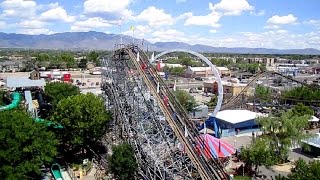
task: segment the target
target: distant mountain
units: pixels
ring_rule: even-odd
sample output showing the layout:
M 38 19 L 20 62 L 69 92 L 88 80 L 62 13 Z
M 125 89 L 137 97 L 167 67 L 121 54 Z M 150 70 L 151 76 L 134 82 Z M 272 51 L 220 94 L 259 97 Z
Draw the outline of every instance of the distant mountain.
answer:
M 115 44 L 118 44 L 120 41 L 120 35 L 114 34 L 108 34 L 100 32 L 90 31 L 88 32 L 72 32 L 58 33 L 50 35 L 36 35 L 14 34 L 0 33 L 0 48 L 22 48 L 45 49 L 101 49 L 112 50 Z M 143 40 L 144 47 L 150 50 L 155 51 L 162 51 L 170 49 L 186 49 L 193 50 L 199 52 L 225 53 L 258 54 L 297 54 L 320 55 L 320 50 L 310 48 L 308 49 L 290 49 L 284 50 L 261 48 L 251 48 L 239 47 L 235 48 L 219 47 L 214 47 L 200 44 L 192 45 L 186 43 L 180 42 L 163 42 L 151 43 L 146 40 L 134 39 L 135 43 L 143 44 L 142 43 Z M 130 36 L 122 36 L 123 43 L 127 44 L 132 42 L 133 38 Z

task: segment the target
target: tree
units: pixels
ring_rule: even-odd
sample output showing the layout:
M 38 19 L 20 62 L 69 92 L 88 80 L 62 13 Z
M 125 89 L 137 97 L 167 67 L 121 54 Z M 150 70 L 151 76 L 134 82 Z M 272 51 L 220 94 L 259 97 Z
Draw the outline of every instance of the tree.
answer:
M 251 171 L 253 166 L 255 172 L 258 172 L 258 167 L 264 165 L 268 167 L 275 164 L 277 162 L 276 161 L 273 150 L 269 148 L 269 142 L 266 140 L 262 138 L 258 138 L 247 148 L 243 148 L 241 151 L 240 155 L 240 159 L 244 161 L 245 163 L 246 168 Z
M 86 68 L 87 67 L 87 63 L 88 63 L 87 59 L 81 59 L 78 65 L 79 68 Z
M 299 159 L 299 160 L 295 162 L 295 166 L 291 171 L 291 172 L 286 179 L 291 180 L 318 180 L 320 176 L 320 161 L 312 161 L 308 163 L 301 159 Z
M 60 123 L 64 128 L 60 133 L 62 137 L 61 137 L 65 145 L 69 146 L 71 150 L 84 149 L 85 145 L 90 143 L 95 142 L 101 138 L 105 134 L 107 122 L 111 119 L 110 113 L 106 111 L 104 101 L 100 98 L 91 93 L 86 94 L 81 94 L 70 97 L 66 99 L 62 99 L 57 105 L 55 109 L 54 113 L 52 117 L 52 121 Z
M 45 94 L 49 102 L 51 102 L 54 106 L 57 105 L 60 100 L 68 98 L 68 97 L 80 94 L 80 91 L 78 87 L 71 84 L 69 84 L 61 82 L 51 82 L 53 83 L 48 83 L 45 88 Z
M 38 62 L 50 61 L 51 56 L 50 58 L 49 54 L 45 53 L 41 53 L 36 56 Z
M 96 66 L 99 66 L 100 64 L 99 58 L 98 60 L 99 54 L 97 52 L 93 51 L 92 51 L 87 55 L 87 59 L 92 62 L 96 64 Z
M 113 153 L 112 156 L 108 159 L 111 171 L 120 179 L 123 180 L 131 179 L 135 179 L 135 173 L 137 170 L 137 164 L 134 156 L 134 152 L 130 145 L 126 143 L 117 146 L 113 146 L 112 149 Z
M 175 95 L 178 101 L 182 106 L 183 107 L 184 107 L 186 111 L 191 112 L 195 109 L 196 105 L 197 105 L 195 100 L 193 96 L 192 96 L 186 91 L 182 90 L 178 90 L 174 92 Z
M 212 108 L 216 106 L 217 105 L 218 97 L 217 96 L 213 96 L 208 103 L 205 104 L 210 108 Z
M 64 53 L 60 54 L 58 58 L 59 58 L 59 61 L 65 63 L 66 66 L 69 67 L 74 67 L 75 63 L 76 63 L 74 57 L 74 55 L 70 53 Z
M 303 105 L 305 104 L 299 103 L 292 108 L 293 115 L 299 116 L 303 116 L 305 115 L 309 116 L 310 119 L 313 114 L 314 116 L 314 112 L 310 107 Z
M 293 113 L 293 110 L 288 110 L 290 111 L 280 113 L 280 115 L 276 115 L 270 114 L 269 117 L 265 117 L 258 120 L 259 124 L 260 124 L 263 131 L 267 134 L 264 138 L 270 142 L 269 148 L 270 148 L 276 151 L 276 154 L 280 161 L 285 161 L 287 160 L 289 148 L 295 143 L 301 143 L 301 140 L 305 139 L 310 136 L 304 133 L 300 133 L 308 126 L 309 115 L 299 116 Z
M 57 154 L 57 150 L 56 148 L 58 141 L 52 132 L 48 131 L 44 125 L 35 122 L 30 118 L 28 114 L 23 111 L 17 110 L 13 111 L 4 111 L 0 112 L 0 179 L 27 179 L 28 176 L 33 177 L 40 173 L 40 169 L 43 164 L 51 162 Z
M 269 102 L 271 99 L 271 92 L 270 88 L 262 86 L 263 85 L 257 85 L 257 87 L 255 89 L 255 96 L 264 102 Z

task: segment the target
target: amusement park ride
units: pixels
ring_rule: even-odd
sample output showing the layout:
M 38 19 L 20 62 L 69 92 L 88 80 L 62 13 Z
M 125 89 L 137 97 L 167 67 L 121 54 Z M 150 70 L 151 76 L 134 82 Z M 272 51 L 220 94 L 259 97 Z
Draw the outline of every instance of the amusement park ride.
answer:
M 240 103 L 239 97 L 260 77 L 266 73 L 258 74 L 254 80 L 237 96 L 222 104 L 223 92 L 221 80 L 217 71 L 210 61 L 201 55 L 192 51 L 178 50 L 174 50 L 159 54 L 155 57 L 149 58 L 142 49 L 135 45 L 117 45 L 112 57 L 102 59 L 102 85 L 106 106 L 113 114 L 114 122 L 112 133 L 114 134 L 116 143 L 126 141 L 134 148 L 136 158 L 139 165 L 139 176 L 144 179 L 201 179 L 205 180 L 222 179 L 229 179 L 229 176 L 226 172 L 223 165 L 218 158 L 208 158 L 205 154 L 211 153 L 204 147 L 205 143 L 201 140 L 199 131 L 192 121 L 188 117 L 188 115 L 159 75 L 152 63 L 157 57 L 167 53 L 179 51 L 187 52 L 197 56 L 210 66 L 218 80 L 219 92 L 217 106 L 210 118 L 214 118 L 221 106 L 223 110 Z M 273 71 L 273 74 L 279 75 Z

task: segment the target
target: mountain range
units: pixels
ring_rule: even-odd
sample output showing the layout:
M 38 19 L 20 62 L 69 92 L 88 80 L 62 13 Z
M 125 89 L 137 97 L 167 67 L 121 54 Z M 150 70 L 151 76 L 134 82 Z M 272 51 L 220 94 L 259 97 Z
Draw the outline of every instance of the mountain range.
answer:
M 48 35 L 32 35 L 9 33 L 0 33 L 0 48 L 21 48 L 44 49 L 99 49 L 110 50 L 114 49 L 114 45 L 120 43 L 120 35 L 114 34 L 108 34 L 100 32 L 90 31 L 88 32 L 69 32 L 59 33 Z M 311 48 L 305 49 L 291 49 L 281 50 L 277 49 L 257 48 L 235 47 L 236 48 L 220 47 L 214 47 L 200 44 L 192 45 L 186 43 L 178 42 L 160 42 L 152 43 L 146 40 L 134 39 L 135 43 L 143 44 L 144 48 L 148 48 L 149 51 L 162 51 L 170 49 L 186 49 L 195 51 L 199 52 L 222 53 L 256 54 L 297 54 L 316 55 L 320 55 L 320 50 Z M 131 36 L 122 35 L 123 44 L 132 43 L 133 39 Z

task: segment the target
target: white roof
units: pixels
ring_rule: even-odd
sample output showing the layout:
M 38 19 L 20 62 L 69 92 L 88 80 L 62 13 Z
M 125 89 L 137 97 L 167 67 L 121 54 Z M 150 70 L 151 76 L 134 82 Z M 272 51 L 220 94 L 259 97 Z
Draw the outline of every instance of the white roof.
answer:
M 189 67 L 190 70 L 196 72 L 206 71 L 210 71 L 212 69 L 209 67 Z
M 7 87 L 10 88 L 27 87 L 44 87 L 46 83 L 44 79 L 34 80 L 28 79 L 30 78 L 22 77 L 7 77 Z
M 228 71 L 230 70 L 226 67 L 216 67 L 218 70 L 223 71 Z
M 255 118 L 259 115 L 257 113 L 247 110 L 224 110 L 217 113 L 216 118 L 217 118 L 224 121 L 234 124 L 247 121 L 250 120 L 257 119 Z
M 184 67 L 184 66 L 180 64 L 176 64 L 164 63 L 160 63 L 160 67 L 162 68 L 166 66 L 169 67 Z

